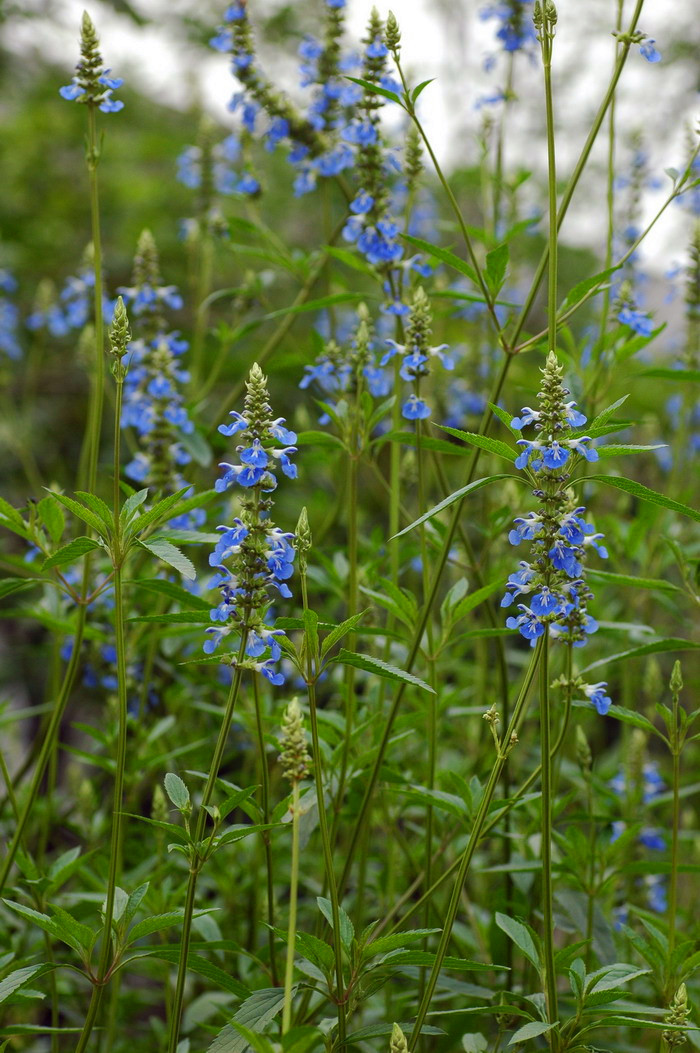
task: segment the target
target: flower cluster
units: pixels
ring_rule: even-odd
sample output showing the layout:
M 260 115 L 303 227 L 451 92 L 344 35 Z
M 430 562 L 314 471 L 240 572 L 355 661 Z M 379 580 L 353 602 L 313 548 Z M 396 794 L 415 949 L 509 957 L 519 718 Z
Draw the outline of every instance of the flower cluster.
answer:
M 8 296 L 16 291 L 17 285 L 13 275 L 6 269 L 0 267 L 0 352 L 15 360 L 21 357 L 21 349 L 18 336 L 19 314 L 17 306 Z
M 332 406 L 340 396 L 350 392 L 356 395 L 360 387 L 365 385 L 374 398 L 386 397 L 391 389 L 391 376 L 377 363 L 376 344 L 369 313 L 365 305 L 359 304 L 355 328 L 345 327 L 337 332 L 337 339 L 329 338 L 322 353 L 318 356 L 313 364 L 305 366 L 305 373 L 299 385 L 303 390 L 315 383 Z M 325 413 L 319 422 L 328 423 L 329 417 Z
M 406 343 L 402 345 L 391 339 L 385 341 L 389 348 L 379 364 L 385 367 L 396 355 L 400 356 L 399 377 L 413 385 L 414 389 L 402 408 L 402 414 L 405 419 L 414 420 L 427 419 L 431 414 L 431 409 L 420 395 L 420 387 L 421 379 L 429 375 L 431 361 L 436 360 L 447 370 L 454 369 L 454 360 L 445 353 L 448 348 L 447 344 L 429 346 L 432 319 L 429 299 L 421 286 L 415 289 L 408 323 L 406 327 Z
M 480 17 L 483 21 L 494 19 L 497 23 L 496 36 L 503 50 L 510 53 L 531 48 L 536 42 L 536 35 L 532 17 L 532 0 L 505 0 L 501 2 L 489 4 L 480 11 Z
M 225 473 L 216 483 L 216 490 L 224 491 L 235 482 L 245 490 L 241 514 L 231 525 L 218 526 L 221 536 L 209 560 L 218 573 L 213 583 L 221 592 L 221 601 L 211 612 L 212 626 L 208 628 L 204 651 L 211 655 L 229 634 L 236 633 L 240 641 L 240 655 L 228 654 L 223 659 L 235 665 L 238 661 L 259 672 L 274 684 L 282 684 L 285 678 L 276 665 L 282 653 L 278 639 L 284 632 L 271 627 L 267 620 L 273 589 L 286 598 L 292 597 L 286 582 L 292 576 L 295 553 L 292 535 L 275 526 L 270 517 L 273 500 L 268 496 L 276 487 L 275 472 L 278 464 L 289 478 L 295 478 L 296 470 L 289 457 L 297 451 L 291 444 L 282 449 L 275 448 L 275 442 L 294 443 L 296 435 L 284 427 L 284 419 L 272 419 L 266 380 L 257 363 L 250 371 L 243 413 L 232 411 L 232 424 L 219 426 L 219 431 L 226 436 L 238 435 L 243 441 L 237 448 L 240 464 L 221 463 Z
M 71 83 L 58 89 L 64 99 L 99 107 L 103 113 L 119 112 L 124 106 L 123 102 L 112 98 L 112 92 L 122 86 L 123 79 L 110 76 L 112 70 L 104 68 L 99 48 L 99 42 L 95 28 L 86 11 L 82 17 L 81 32 L 81 56 Z
M 592 594 L 584 580 L 584 566 L 588 549 L 592 547 L 605 559 L 608 553 L 600 543 L 601 536 L 584 518 L 585 508 L 577 504 L 567 484 L 570 477 L 568 469 L 578 456 L 590 461 L 598 460 L 598 453 L 589 446 L 590 436 L 572 437 L 571 429 L 585 425 L 586 419 L 566 397 L 569 393 L 562 385 L 562 371 L 554 353 L 550 351 L 543 373 L 542 388 L 538 395 L 539 409 L 524 408 L 511 423 L 516 430 L 532 425 L 542 438 L 517 440 L 523 449 L 514 462 L 517 467 L 531 472 L 535 482 L 534 494 L 542 502 L 537 511 L 515 519 L 509 538 L 513 546 L 529 540 L 532 548 L 531 561 L 520 561 L 519 570 L 509 576 L 501 606 L 508 607 L 520 596 L 529 596 L 528 604 L 517 603 L 518 614 L 507 618 L 507 628 L 516 629 L 534 646 L 536 640 L 547 632 L 579 647 L 584 645 L 588 634 L 596 631 L 598 625 L 586 610 Z M 604 706 L 603 696 L 597 690 L 605 685 L 593 685 L 591 700 Z
M 76 273 L 67 278 L 57 299 L 54 284 L 46 279 L 39 283 L 33 309 L 26 319 L 26 327 L 33 331 L 45 329 L 54 337 L 63 337 L 73 330 L 82 329 L 91 319 L 94 302 L 95 272 L 94 267 L 94 248 L 90 242 L 84 252 L 81 264 Z M 102 300 L 103 317 L 106 324 L 110 323 L 113 317 L 115 302 L 103 293 Z
M 187 413 L 179 386 L 188 380 L 188 373 L 180 367 L 178 359 L 189 347 L 177 332 L 168 332 L 163 312 L 166 307 L 175 310 L 182 306 L 182 299 L 174 286 L 163 286 L 160 279 L 157 249 L 149 231 L 144 231 L 140 237 L 134 264 L 133 286 L 119 290 L 141 335 L 129 343 L 121 425 L 136 429 L 141 448 L 124 470 L 129 478 L 167 493 L 175 492 L 185 486 L 179 469 L 190 461 L 190 456 L 177 436 L 193 433 L 193 425 Z M 193 525 L 189 517 L 187 523 L 170 525 Z
M 260 191 L 260 182 L 251 171 L 240 171 L 236 167 L 242 156 L 242 142 L 236 134 L 231 134 L 216 144 L 206 143 L 187 147 L 177 159 L 177 179 L 191 189 L 199 189 L 211 193 L 212 189 L 221 194 L 228 195 L 235 193 L 254 195 Z

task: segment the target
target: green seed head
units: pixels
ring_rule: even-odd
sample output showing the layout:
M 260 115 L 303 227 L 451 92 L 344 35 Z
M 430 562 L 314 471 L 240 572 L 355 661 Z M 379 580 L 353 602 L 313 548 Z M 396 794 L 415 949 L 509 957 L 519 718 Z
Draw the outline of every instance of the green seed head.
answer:
M 399 26 L 395 15 L 390 11 L 387 17 L 385 33 L 385 43 L 388 49 L 397 55 L 400 49 L 400 44 L 401 36 Z
M 282 729 L 282 751 L 279 757 L 285 776 L 292 783 L 302 781 L 308 774 L 311 762 L 304 732 L 302 714 L 298 700 L 295 696 L 288 705 L 284 715 Z
M 678 659 L 674 664 L 670 681 L 670 688 L 673 695 L 678 696 L 683 688 L 683 682 L 681 670 L 681 664 Z
M 391 1036 L 390 1047 L 390 1053 L 408 1053 L 409 1049 L 405 1035 L 398 1024 L 394 1022 Z

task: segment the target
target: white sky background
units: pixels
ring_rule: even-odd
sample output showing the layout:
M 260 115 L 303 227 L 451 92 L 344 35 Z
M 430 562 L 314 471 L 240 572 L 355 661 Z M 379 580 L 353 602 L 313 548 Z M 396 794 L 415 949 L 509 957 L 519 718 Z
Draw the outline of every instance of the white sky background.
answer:
M 235 86 L 225 56 L 216 53 L 206 56 L 186 42 L 178 25 L 181 18 L 204 10 L 193 0 L 132 0 L 136 9 L 157 22 L 142 28 L 95 0 L 64 0 L 52 21 L 19 20 L 5 24 L 5 41 L 11 49 L 24 53 L 36 51 L 65 66 L 67 84 L 77 55 L 77 32 L 83 7 L 87 7 L 100 32 L 104 57 L 114 71 L 169 106 L 186 109 L 197 97 L 215 118 L 229 126 L 233 121 L 225 106 Z M 496 50 L 495 20 L 482 21 L 477 14 L 488 0 L 390 0 L 378 7 L 383 15 L 390 4 L 402 29 L 402 59 L 413 83 L 437 76 L 423 96 L 421 114 L 437 155 L 446 168 L 461 162 L 473 163 L 478 155 L 476 136 L 481 118 L 474 101 L 504 84 L 505 59 L 502 55 L 492 73 L 483 72 L 484 57 Z M 669 185 L 662 169 L 682 166 L 689 132 L 699 119 L 700 34 L 696 0 L 646 0 L 639 28 L 655 39 L 662 55 L 667 55 L 674 41 L 695 42 L 695 59 L 649 64 L 633 46 L 620 85 L 617 108 L 619 134 L 618 169 L 623 175 L 629 154 L 624 142 L 627 132 L 641 128 L 653 175 L 661 176 L 663 190 L 644 195 L 644 220 L 651 218 Z M 554 59 L 554 81 L 559 175 L 566 177 L 573 167 L 608 81 L 615 51 L 611 31 L 617 6 L 615 0 L 560 0 Z M 520 100 L 510 113 L 505 158 L 506 167 L 528 166 L 543 174 L 546 164 L 541 67 L 519 54 L 515 87 Z M 596 147 L 580 192 L 570 211 L 562 234 L 566 241 L 602 249 L 605 240 L 604 171 L 606 145 L 604 137 Z M 643 266 L 660 276 L 672 262 L 686 259 L 688 218 L 673 204 L 644 245 Z M 348 0 L 347 21 L 350 37 L 356 41 L 362 36 L 371 4 L 366 0 Z M 296 58 L 292 44 L 288 63 L 277 63 L 276 75 L 284 87 L 296 90 Z M 248 0 L 253 23 L 256 9 L 270 12 L 281 6 L 273 0 Z M 629 17 L 633 2 L 625 0 L 625 19 Z M 28 0 L 26 8 L 38 6 L 41 0 Z

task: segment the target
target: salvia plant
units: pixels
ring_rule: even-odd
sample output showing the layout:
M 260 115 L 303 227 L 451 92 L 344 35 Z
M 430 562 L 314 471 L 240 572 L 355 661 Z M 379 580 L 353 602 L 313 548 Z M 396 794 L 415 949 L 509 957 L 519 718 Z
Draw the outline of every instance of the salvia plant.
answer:
M 345 1053 L 484 1053 L 512 1046 L 559 1053 L 700 1048 L 698 912 L 698 611 L 700 596 L 696 459 L 700 443 L 700 142 L 691 123 L 672 128 L 680 80 L 663 69 L 689 70 L 690 43 L 641 0 L 603 3 L 573 59 L 565 41 L 580 30 L 580 12 L 547 0 L 364 9 L 359 0 L 309 0 L 272 11 L 260 0 L 235 0 L 225 8 L 114 5 L 101 34 L 85 12 L 71 83 L 13 31 L 3 47 L 8 156 L 0 206 L 1 604 L 0 789 L 0 1050 L 34 1053 Z M 407 26 L 429 36 L 443 18 L 471 43 L 449 96 L 460 101 L 461 132 L 445 151 L 434 144 L 439 89 L 455 73 L 414 52 Z M 185 45 L 169 38 L 178 19 L 189 41 L 177 112 L 160 102 L 132 56 L 182 64 Z M 232 76 L 229 97 L 181 105 L 199 67 Z M 584 73 L 592 86 L 584 135 L 571 134 L 566 89 Z M 664 137 L 654 130 L 655 98 L 664 101 Z M 15 5 L 4 17 L 11 29 L 29 14 Z M 579 235 L 565 222 L 578 209 Z

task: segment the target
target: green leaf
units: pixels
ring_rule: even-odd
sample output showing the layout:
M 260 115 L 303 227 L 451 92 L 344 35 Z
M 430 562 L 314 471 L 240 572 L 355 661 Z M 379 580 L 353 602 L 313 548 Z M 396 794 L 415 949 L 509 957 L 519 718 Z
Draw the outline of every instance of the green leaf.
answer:
M 58 544 L 65 528 L 65 518 L 61 506 L 55 502 L 52 498 L 47 496 L 38 501 L 37 512 L 51 539 L 54 545 Z
M 343 449 L 343 442 L 336 436 L 330 433 L 316 430 L 309 430 L 298 433 L 297 440 L 298 445 L 327 446 L 332 446 Z
M 494 416 L 504 424 L 509 429 L 512 434 L 517 436 L 521 433 L 512 427 L 513 416 L 501 407 L 489 402 L 488 406 Z
M 640 377 L 648 377 L 673 380 L 682 383 L 687 382 L 696 383 L 700 383 L 700 370 L 696 369 L 680 369 L 678 370 L 666 368 L 654 368 L 641 371 L 638 375 Z
M 518 452 L 504 442 L 485 436 L 474 433 L 467 432 L 447 426 L 437 425 L 438 427 L 464 442 L 501 457 L 513 464 Z
M 559 308 L 557 314 L 560 315 L 566 312 L 588 297 L 588 294 L 598 286 L 602 286 L 606 279 L 619 269 L 619 265 L 607 269 L 597 274 L 582 280 L 573 287 L 567 294 Z
M 353 1032 L 347 1036 L 347 1045 L 356 1044 L 367 1039 L 391 1035 L 393 1030 L 393 1023 L 381 1023 L 370 1025 Z M 422 1025 L 420 1035 L 444 1036 L 446 1033 L 443 1029 L 429 1025 Z M 400 1022 L 399 1026 L 406 1036 L 411 1033 L 413 1026 L 412 1022 Z
M 62 505 L 67 508 L 78 518 L 89 525 L 99 535 L 106 539 L 109 537 L 109 530 L 97 514 L 77 501 L 64 495 L 53 491 L 49 491 L 50 496 Z
M 636 445 L 626 444 L 622 445 L 608 444 L 604 444 L 595 448 L 601 458 L 629 455 L 648 452 L 667 447 L 667 444 L 642 445 Z
M 236 1012 L 235 1019 L 237 1023 L 259 1032 L 279 1014 L 284 1005 L 284 992 L 280 987 L 256 990 L 246 999 Z M 248 1046 L 248 1042 L 231 1024 L 227 1024 L 208 1048 L 207 1053 L 244 1053 Z
M 481 288 L 477 275 L 471 266 L 451 251 L 432 244 L 424 239 L 415 237 L 404 233 L 402 237 L 413 246 L 439 260 L 470 279 L 477 287 Z
M 121 509 L 120 516 L 120 522 L 123 527 L 129 524 L 141 505 L 144 503 L 148 495 L 148 489 L 146 488 L 128 496 Z
M 508 1045 L 512 1045 L 525 1042 L 546 1033 L 554 1028 L 558 1025 L 558 1021 L 554 1023 L 546 1023 L 539 1021 L 531 1021 L 518 1029 L 509 1040 Z
M 332 661 L 362 669 L 368 672 L 373 673 L 386 679 L 408 683 L 430 693 L 435 694 L 434 690 L 426 683 L 417 677 L 398 668 L 373 657 L 356 653 L 341 649 L 340 654 Z
M 469 613 L 487 599 L 495 592 L 503 588 L 503 581 L 500 579 L 484 586 L 472 593 L 462 598 L 455 606 L 450 613 L 451 618 L 455 623 Z
M 140 578 L 131 580 L 128 584 L 153 593 L 165 596 L 187 608 L 209 613 L 211 607 L 211 603 L 191 593 L 176 583 L 157 578 Z
M 311 934 L 304 933 L 297 931 L 295 945 L 300 955 L 305 958 L 327 975 L 333 972 L 334 965 L 334 955 L 333 950 L 327 943 Z
M 318 622 L 318 616 L 315 611 L 307 608 L 303 611 L 303 617 L 304 629 L 309 653 L 316 663 L 318 657 L 319 649 Z
M 178 571 L 185 578 L 193 581 L 196 577 L 196 572 L 193 564 L 181 551 L 169 542 L 162 538 L 152 538 L 147 541 L 138 539 L 139 544 L 161 560 Z
M 455 492 L 433 507 L 412 523 L 394 536 L 393 540 L 406 534 L 430 519 L 455 502 L 465 497 L 469 494 L 491 483 L 502 480 L 519 478 L 518 476 L 507 474 L 499 474 L 476 480 Z
M 55 969 L 57 965 L 53 963 L 43 963 L 17 969 L 4 978 L 0 983 L 0 1003 L 7 1000 L 13 994 L 31 981 L 46 973 Z
M 13 532 L 30 541 L 30 535 L 28 528 L 19 512 L 4 499 L 0 497 L 0 524 Z
M 112 530 L 114 520 L 111 509 L 102 499 L 93 494 L 82 491 L 75 491 L 76 494 L 83 502 L 87 506 L 101 518 L 108 530 Z
M 368 613 L 369 607 L 363 611 L 347 619 L 332 629 L 321 643 L 321 654 L 324 658 L 330 649 L 346 635 L 355 629 L 364 616 Z
M 640 713 L 634 710 L 630 710 L 617 705 L 611 705 L 605 714 L 624 723 L 641 728 L 651 734 L 657 734 L 657 730 L 653 723 Z
M 167 795 L 175 807 L 181 812 L 189 811 L 190 807 L 190 794 L 188 789 L 184 782 L 177 774 L 171 773 L 167 773 L 164 778 L 164 784 Z
M 250 994 L 250 989 L 234 978 L 230 974 L 197 953 L 189 952 L 187 959 L 187 970 L 202 976 L 210 980 L 223 990 L 230 992 L 240 998 L 248 998 Z M 157 947 L 137 951 L 128 961 L 132 961 L 141 957 L 150 957 L 174 964 L 180 963 L 180 945 L 171 946 Z M 182 921 L 182 911 L 179 911 L 179 920 Z
M 633 480 L 617 477 L 593 475 L 587 477 L 587 482 L 599 482 L 613 487 L 623 491 L 640 500 L 669 509 L 700 523 L 700 512 L 686 505 L 665 496 Z
M 366 91 L 372 94 L 378 94 L 392 101 L 397 103 L 403 107 L 402 101 L 399 95 L 394 92 L 377 85 L 370 81 L 360 78 L 347 76 L 344 78 L 360 86 Z
M 431 78 L 422 82 L 415 88 L 411 92 L 410 96 L 412 103 L 416 104 L 415 103 L 418 98 L 429 84 L 434 82 L 435 78 Z
M 378 447 L 388 442 L 396 442 L 411 447 L 452 456 L 464 456 L 467 452 L 460 445 L 430 436 L 418 435 L 414 432 L 392 431 L 376 438 L 372 444 Z
M 441 929 L 419 929 L 400 932 L 378 938 L 369 942 L 362 950 L 362 959 L 370 959 L 378 955 L 387 953 L 396 949 L 403 949 L 407 943 L 417 941 L 442 931 Z
M 33 586 L 43 579 L 38 578 L 7 578 L 0 581 L 0 599 L 10 595 L 18 591 L 22 591 Z
M 47 570 L 53 567 L 60 567 L 74 562 L 87 553 L 103 546 L 95 540 L 85 536 L 80 536 L 63 546 L 49 557 L 45 559 L 42 565 L 42 570 Z
M 127 622 L 132 623 L 169 624 L 191 624 L 193 625 L 210 623 L 211 619 L 209 613 L 199 610 L 192 610 L 188 611 L 174 612 L 160 614 L 139 616 L 127 618 Z
M 504 243 L 487 253 L 486 258 L 485 281 L 493 297 L 497 296 L 504 283 L 509 259 L 509 251 L 507 243 Z
M 501 913 L 496 912 L 495 917 L 496 923 L 501 930 L 505 932 L 535 968 L 539 971 L 541 967 L 539 952 L 530 930 L 526 925 Z
M 265 1035 L 254 1032 L 238 1022 L 234 1019 L 230 1024 L 246 1041 L 249 1046 L 257 1053 L 276 1053 L 278 1047 L 271 1042 Z
M 667 580 L 659 579 L 640 578 L 635 576 L 615 573 L 592 568 L 586 568 L 586 576 L 592 580 L 617 586 L 628 586 L 645 589 L 676 592 L 683 592 L 680 588 Z
M 594 430 L 605 425 L 613 415 L 616 409 L 620 408 L 629 398 L 629 393 L 617 400 L 596 416 L 589 426 L 589 430 Z
M 135 924 L 129 932 L 129 942 L 130 944 L 151 934 L 162 931 L 176 925 L 180 925 L 183 919 L 183 909 L 178 909 L 173 911 L 153 916 L 142 920 Z
M 348 952 L 351 950 L 352 945 L 355 935 L 354 927 L 351 920 L 342 906 L 338 906 L 339 914 L 340 936 L 341 942 Z M 321 912 L 332 929 L 334 929 L 332 905 L 329 899 L 322 897 L 317 897 L 317 903 Z
M 136 533 L 142 533 L 145 528 L 155 524 L 167 517 L 190 489 L 188 485 L 175 493 L 167 496 L 159 501 L 148 510 L 131 520 L 125 532 L 125 536 L 129 537 Z
M 91 930 L 77 922 L 68 915 L 69 923 L 56 917 L 52 917 L 10 900 L 2 900 L 5 904 L 22 917 L 36 925 L 44 931 L 65 943 L 81 955 L 84 947 L 89 947 L 94 935 Z
M 631 658 L 644 656 L 650 654 L 671 651 L 680 651 L 700 648 L 700 643 L 676 638 L 665 638 L 641 645 L 595 661 L 583 669 L 581 673 L 586 673 L 596 668 L 615 662 Z

